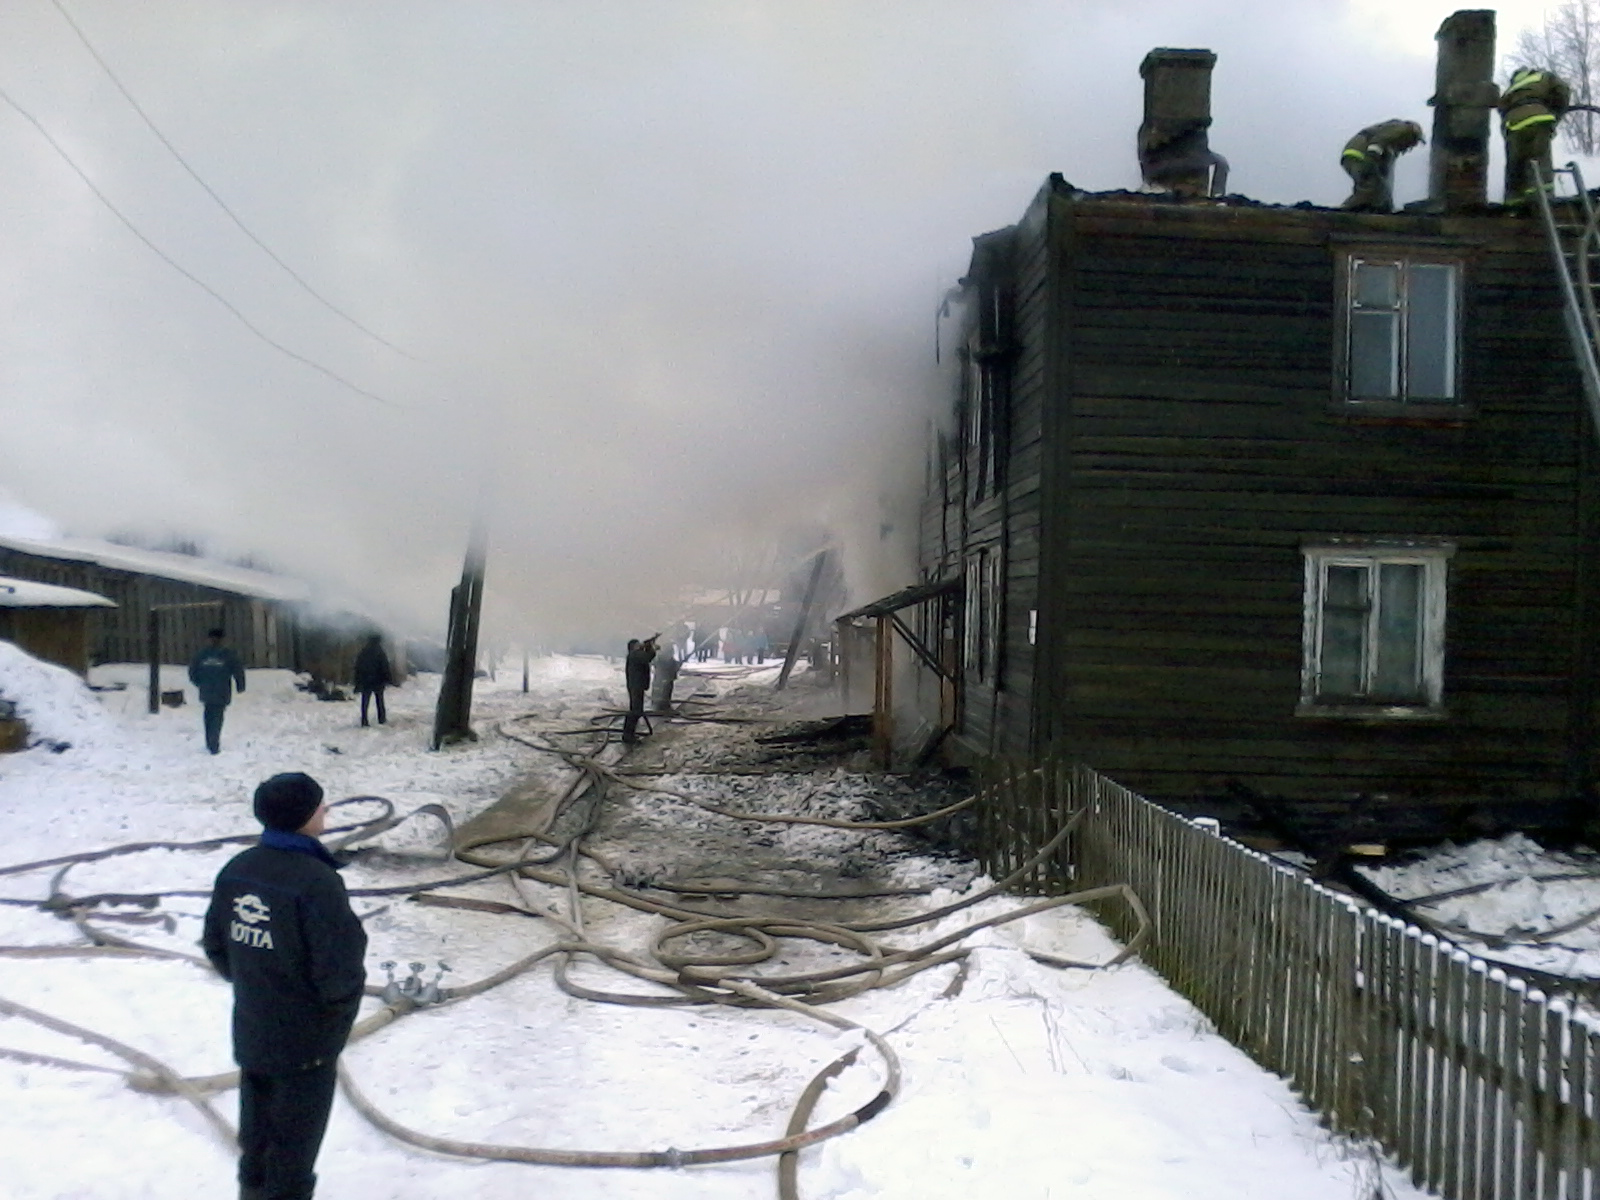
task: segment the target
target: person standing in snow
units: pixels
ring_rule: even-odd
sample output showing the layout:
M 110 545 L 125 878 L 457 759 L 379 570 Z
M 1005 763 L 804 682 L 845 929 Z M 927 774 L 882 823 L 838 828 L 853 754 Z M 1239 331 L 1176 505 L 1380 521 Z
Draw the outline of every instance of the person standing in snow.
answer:
M 225 631 L 215 627 L 208 633 L 208 645 L 199 650 L 189 664 L 188 677 L 197 690 L 203 709 L 203 723 L 207 750 L 215 756 L 220 750 L 220 736 L 226 709 L 230 703 L 234 686 L 242 694 L 246 689 L 246 679 L 241 660 L 232 649 L 224 645 Z
M 368 715 L 369 701 L 375 699 L 376 718 L 379 725 L 386 724 L 384 689 L 394 683 L 391 665 L 382 645 L 382 634 L 370 634 L 356 657 L 353 669 L 353 683 L 360 696 L 360 723 L 362 727 L 369 727 Z
M 235 1058 L 241 1068 L 238 1175 L 241 1200 L 311 1200 L 315 1185 L 314 1165 L 326 1128 L 336 1082 L 336 1062 L 355 1020 L 365 984 L 366 934 L 351 907 L 335 861 L 317 838 L 324 830 L 328 811 L 320 784 L 304 773 L 285 773 L 268 778 L 255 790 L 254 813 L 264 828 L 259 844 L 232 858 L 218 875 L 204 923 L 202 948 L 217 972 L 234 986 L 232 1033 Z
M 625 680 L 629 699 L 628 710 L 623 722 L 622 743 L 635 744 L 640 740 L 637 734 L 638 723 L 644 712 L 645 697 L 650 687 L 651 665 L 656 656 L 656 636 L 642 642 L 637 639 L 629 639 L 625 666 Z

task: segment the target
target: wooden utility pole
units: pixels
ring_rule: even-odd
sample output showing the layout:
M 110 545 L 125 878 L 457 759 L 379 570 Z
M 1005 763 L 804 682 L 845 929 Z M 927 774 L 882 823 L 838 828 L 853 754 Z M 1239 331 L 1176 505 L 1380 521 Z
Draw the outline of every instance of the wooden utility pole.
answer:
M 784 663 L 774 689 L 783 691 L 793 668 L 804 633 L 809 623 L 812 609 L 815 602 L 828 551 L 822 550 L 815 558 L 799 615 L 787 649 Z
M 470 721 L 483 593 L 487 546 L 487 522 L 481 517 L 473 524 L 460 583 L 452 590 L 445 670 L 438 698 L 431 748 L 437 751 L 442 745 L 464 740 L 476 740 Z
M 149 669 L 148 694 L 148 710 L 151 715 L 158 715 L 160 707 L 160 674 L 161 658 L 159 609 L 153 605 L 148 612 L 147 646 Z

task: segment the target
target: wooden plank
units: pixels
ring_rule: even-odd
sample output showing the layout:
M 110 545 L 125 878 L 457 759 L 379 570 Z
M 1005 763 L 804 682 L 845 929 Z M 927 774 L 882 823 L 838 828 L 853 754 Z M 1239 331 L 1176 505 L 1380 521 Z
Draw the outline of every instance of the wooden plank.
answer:
M 1403 1057 L 1400 1085 L 1401 1135 L 1400 1159 L 1409 1165 L 1412 1184 L 1426 1187 L 1425 1153 L 1427 1133 L 1427 1053 L 1419 1010 L 1427 993 L 1424 980 L 1428 951 L 1419 932 L 1412 928 L 1404 942 L 1402 980 L 1398 1009 L 1403 1023 Z
M 1538 1112 L 1538 1072 L 1540 1059 L 1542 1027 L 1541 1011 L 1543 999 L 1542 993 L 1530 990 L 1525 992 L 1515 1014 L 1517 1029 L 1516 1069 L 1518 1078 L 1517 1090 L 1518 1158 L 1516 1177 L 1516 1195 L 1524 1200 L 1534 1200 L 1538 1195 L 1539 1158 L 1536 1123 Z
M 1461 1195 L 1464 1170 L 1462 1159 L 1462 1094 L 1465 1070 L 1465 1003 L 1467 954 L 1456 949 L 1442 954 L 1443 984 L 1441 995 L 1439 1056 L 1441 1063 L 1437 1121 L 1439 1176 L 1443 1194 L 1454 1197 Z
M 1585 1025 L 1576 1027 L 1574 1032 L 1581 1044 L 1584 1086 L 1582 1093 L 1584 1121 L 1582 1138 L 1579 1149 L 1579 1160 L 1582 1164 L 1581 1193 L 1585 1200 L 1591 1200 L 1600 1195 L 1600 1032 Z
M 1487 1017 L 1489 998 L 1486 989 L 1487 966 L 1481 959 L 1468 961 L 1464 1009 L 1466 1022 L 1461 1032 L 1462 1043 L 1468 1054 L 1462 1097 L 1461 1177 L 1458 1192 L 1463 1200 L 1488 1200 L 1482 1190 L 1482 1169 L 1487 1065 L 1485 1061 Z
M 1560 1130 L 1562 1122 L 1562 1087 L 1564 1082 L 1563 1045 L 1565 1029 L 1565 1006 L 1557 1002 L 1547 1002 L 1540 1010 L 1539 1100 L 1536 1110 L 1540 1167 L 1539 1200 L 1562 1200 L 1562 1160 Z
M 1558 1193 L 1561 1200 L 1589 1200 L 1583 1187 L 1584 1161 L 1583 1147 L 1585 1128 L 1588 1121 L 1589 1076 L 1586 1052 L 1587 1032 L 1584 1025 L 1575 1020 L 1569 1008 L 1563 1004 L 1561 1016 L 1563 1025 L 1561 1083 L 1563 1102 L 1558 1136 L 1563 1185 Z

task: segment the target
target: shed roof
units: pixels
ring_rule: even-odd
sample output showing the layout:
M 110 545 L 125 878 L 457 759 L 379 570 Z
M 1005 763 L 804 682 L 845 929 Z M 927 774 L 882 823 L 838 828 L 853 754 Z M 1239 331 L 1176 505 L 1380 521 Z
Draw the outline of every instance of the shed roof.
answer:
M 938 580 L 931 580 L 902 589 L 878 600 L 841 615 L 840 620 L 856 618 L 885 616 L 902 609 L 960 589 L 962 585 L 962 576 L 957 575 Z
M 8 577 L 0 576 L 0 608 L 67 608 L 118 607 L 111 599 L 89 591 Z
M 299 601 L 309 598 L 309 588 L 300 581 L 256 570 L 187 555 L 128 546 L 92 539 L 67 538 L 42 540 L 0 535 L 0 548 L 53 559 L 91 563 L 106 568 L 194 584 L 253 598 L 283 601 Z

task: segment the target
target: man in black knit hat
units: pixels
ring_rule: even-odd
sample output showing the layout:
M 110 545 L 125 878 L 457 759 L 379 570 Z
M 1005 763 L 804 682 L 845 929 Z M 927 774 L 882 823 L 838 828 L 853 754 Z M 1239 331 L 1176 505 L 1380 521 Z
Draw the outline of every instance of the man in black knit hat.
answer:
M 210 962 L 234 987 L 233 1040 L 235 1058 L 241 1068 L 239 1181 L 241 1200 L 310 1200 L 315 1186 L 314 1165 L 331 1109 L 337 1059 L 353 1025 L 365 984 L 366 933 L 352 911 L 336 862 L 316 838 L 324 831 L 328 811 L 320 784 L 304 773 L 284 773 L 265 780 L 255 791 L 254 812 L 265 828 L 259 844 L 234 857 L 219 873 L 205 920 L 202 945 Z

